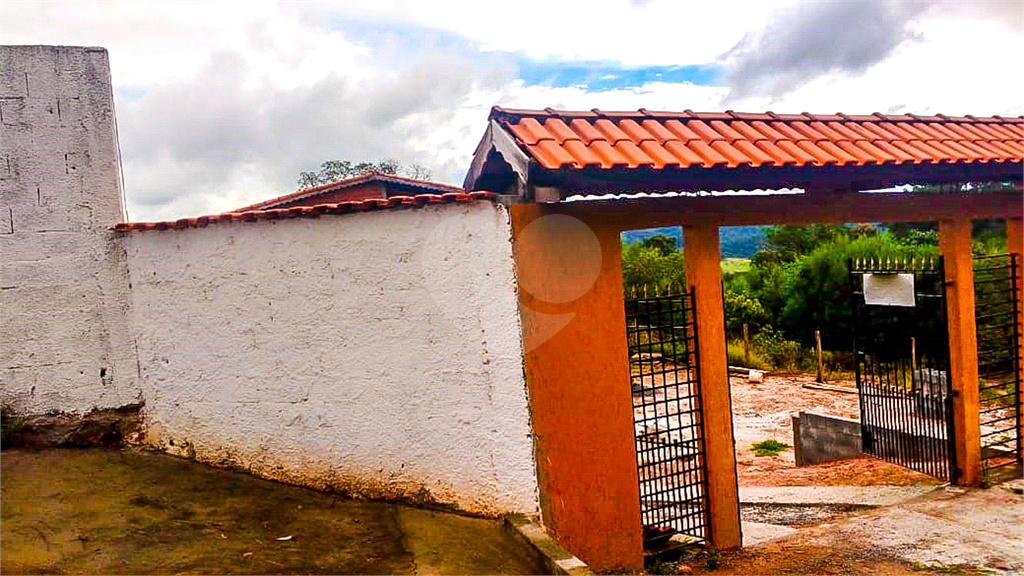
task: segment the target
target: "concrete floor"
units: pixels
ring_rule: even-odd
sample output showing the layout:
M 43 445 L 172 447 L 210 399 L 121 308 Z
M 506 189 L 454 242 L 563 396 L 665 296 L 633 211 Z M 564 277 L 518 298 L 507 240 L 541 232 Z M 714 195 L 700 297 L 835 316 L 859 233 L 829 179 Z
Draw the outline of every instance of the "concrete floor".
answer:
M 5 450 L 0 455 L 2 493 L 0 515 L 0 573 L 195 574 L 321 573 L 350 574 L 538 574 L 518 543 L 505 535 L 500 522 L 393 504 L 355 501 L 213 468 L 164 455 L 110 450 L 52 450 L 36 452 Z
M 811 527 L 801 527 L 788 534 L 765 534 L 761 544 L 723 555 L 722 565 L 714 571 L 702 572 L 698 567 L 693 573 L 736 574 L 825 573 L 874 574 L 1024 574 L 1024 481 L 1015 481 L 988 489 L 940 488 L 924 495 L 894 505 L 852 514 Z

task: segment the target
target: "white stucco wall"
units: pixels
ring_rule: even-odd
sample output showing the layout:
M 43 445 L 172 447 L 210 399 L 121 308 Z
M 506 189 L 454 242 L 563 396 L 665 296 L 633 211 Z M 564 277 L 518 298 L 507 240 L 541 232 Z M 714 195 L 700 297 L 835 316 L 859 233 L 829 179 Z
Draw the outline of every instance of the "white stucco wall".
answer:
M 109 228 L 122 219 L 121 189 L 107 51 L 97 48 L 37 46 L 4 46 L 0 48 L 0 288 L 0 397 L 19 411 L 29 413 L 60 411 L 73 413 L 124 405 L 138 400 L 135 355 L 126 329 L 127 286 L 124 254 L 113 241 Z
M 258 475 L 373 497 L 422 497 L 479 513 L 538 512 L 537 492 L 507 211 L 500 205 L 477 203 L 271 221 L 220 223 L 199 229 L 127 232 L 127 242 L 135 326 L 150 441 L 167 450 L 209 462 L 243 467 Z

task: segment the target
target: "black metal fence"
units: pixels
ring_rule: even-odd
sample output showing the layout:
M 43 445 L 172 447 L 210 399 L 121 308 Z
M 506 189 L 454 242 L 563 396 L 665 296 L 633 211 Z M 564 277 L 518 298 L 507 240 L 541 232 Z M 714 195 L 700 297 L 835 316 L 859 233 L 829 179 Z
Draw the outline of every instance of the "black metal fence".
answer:
M 626 300 L 627 335 L 633 400 L 641 511 L 646 547 L 665 541 L 675 534 L 682 534 L 694 540 L 707 541 L 709 534 L 706 466 L 693 292 L 678 291 L 673 294 L 634 294 Z
M 864 259 L 849 262 L 853 312 L 855 371 L 860 403 L 863 452 L 933 476 L 955 481 L 956 470 L 952 410 L 952 384 L 949 378 L 949 356 L 943 260 L 939 259 Z M 866 305 L 864 286 L 866 275 L 890 275 L 901 274 L 913 280 L 913 306 Z
M 976 326 L 978 355 L 982 467 L 987 480 L 992 481 L 999 470 L 1022 461 L 1021 425 L 1020 328 L 1018 323 L 1019 301 L 1018 254 L 1001 254 L 975 258 L 974 265 Z

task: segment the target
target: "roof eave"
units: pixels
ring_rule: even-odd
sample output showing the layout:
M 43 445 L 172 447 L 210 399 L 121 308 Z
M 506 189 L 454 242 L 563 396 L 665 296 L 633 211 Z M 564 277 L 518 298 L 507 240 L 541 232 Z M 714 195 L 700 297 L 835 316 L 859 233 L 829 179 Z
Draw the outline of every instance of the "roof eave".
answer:
M 777 167 L 692 167 L 684 169 L 622 168 L 603 169 L 599 167 L 576 168 L 564 167 L 558 170 L 535 170 L 531 172 L 530 186 L 558 188 L 564 195 L 618 193 L 645 191 L 716 191 L 800 188 L 811 190 L 872 190 L 900 184 L 928 184 L 958 182 L 1008 182 L 1021 183 L 1024 178 L 1024 162 L 954 163 L 844 166 L 832 165 L 821 166 L 813 165 Z

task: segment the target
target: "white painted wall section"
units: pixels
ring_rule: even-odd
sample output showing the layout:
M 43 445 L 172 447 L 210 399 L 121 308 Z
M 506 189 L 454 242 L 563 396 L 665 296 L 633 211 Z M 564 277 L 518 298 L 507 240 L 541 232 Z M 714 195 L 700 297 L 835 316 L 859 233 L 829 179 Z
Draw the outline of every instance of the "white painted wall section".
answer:
M 504 207 L 487 202 L 269 221 L 218 223 L 199 229 L 129 232 L 126 236 L 132 293 L 133 324 L 137 339 L 150 441 L 166 450 L 213 463 L 240 466 L 262 476 L 370 497 L 424 498 L 480 513 L 538 513 L 537 488 L 526 390 L 508 214 Z
M 135 354 L 127 329 L 128 292 L 124 254 L 108 229 L 122 220 L 121 192 L 111 85 L 107 52 L 100 48 L 37 46 L 1 46 L 0 51 L 0 399 L 22 413 L 62 412 L 81 413 L 96 408 L 116 407 L 138 401 Z

